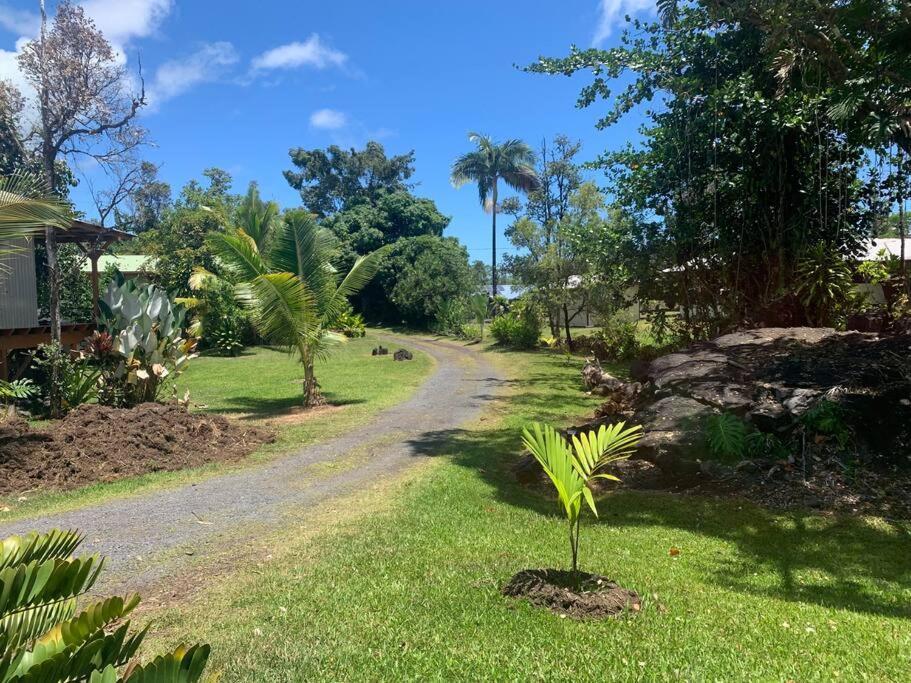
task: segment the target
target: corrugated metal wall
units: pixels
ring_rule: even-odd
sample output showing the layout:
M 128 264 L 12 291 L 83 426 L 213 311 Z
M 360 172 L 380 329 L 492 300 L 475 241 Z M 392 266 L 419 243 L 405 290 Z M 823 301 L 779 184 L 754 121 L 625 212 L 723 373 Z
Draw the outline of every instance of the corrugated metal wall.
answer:
M 0 241 L 0 252 L 10 247 L 15 249 L 14 253 L 0 255 L 0 329 L 23 328 L 38 326 L 37 295 L 34 247 L 32 240 L 22 239 L 11 241 Z

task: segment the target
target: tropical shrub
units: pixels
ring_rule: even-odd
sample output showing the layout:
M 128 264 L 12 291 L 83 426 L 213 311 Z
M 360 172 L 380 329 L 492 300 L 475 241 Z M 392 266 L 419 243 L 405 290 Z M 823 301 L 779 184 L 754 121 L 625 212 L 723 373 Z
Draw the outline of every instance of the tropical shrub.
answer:
M 333 330 L 342 334 L 348 338 L 361 338 L 366 336 L 366 325 L 364 319 L 359 313 L 355 313 L 352 307 L 350 306 L 340 314 L 332 326 Z
M 746 455 L 748 431 L 747 426 L 740 418 L 728 413 L 721 413 L 707 417 L 704 427 L 704 435 L 709 451 L 714 457 L 724 460 L 739 460 Z
M 105 560 L 96 555 L 73 556 L 84 538 L 76 532 L 55 530 L 5 538 L 0 547 L 0 681 L 38 681 L 49 683 L 68 681 L 88 681 L 92 683 L 142 682 L 191 683 L 201 680 L 209 653 L 209 645 L 180 647 L 143 665 L 136 662 L 136 655 L 148 629 L 131 633 L 129 616 L 140 602 L 139 595 L 98 599 L 77 611 L 77 599 L 87 595 L 100 575 Z
M 98 393 L 98 382 L 101 375 L 100 370 L 92 365 L 89 359 L 82 354 L 75 354 L 58 343 L 40 345 L 32 355 L 32 371 L 34 376 L 36 391 L 34 395 L 38 400 L 38 411 L 53 417 L 57 417 L 96 397 Z M 57 397 L 55 402 L 51 397 Z
M 102 332 L 94 337 L 89 347 L 101 366 L 104 389 L 99 395 L 99 401 L 109 405 L 131 407 L 143 402 L 157 400 L 164 381 L 178 377 L 195 354 L 196 339 L 183 336 L 185 310 L 171 302 L 166 292 L 154 285 L 141 286 L 119 277 L 110 283 L 99 304 L 101 313 L 99 324 Z
M 463 336 L 467 315 L 465 303 L 461 298 L 454 298 L 441 301 L 438 307 L 432 327 L 437 333 L 458 337 Z
M 317 224 L 312 214 L 303 209 L 286 212 L 282 221 L 273 221 L 268 233 L 253 237 L 242 228 L 212 235 L 209 241 L 212 251 L 218 255 L 224 278 L 233 283 L 238 297 L 248 308 L 257 331 L 267 342 L 283 347 L 298 356 L 304 371 L 303 386 L 303 404 L 309 407 L 324 403 L 315 372 L 315 359 L 328 355 L 333 344 L 345 340 L 344 336 L 331 330 L 332 325 L 349 306 L 349 298 L 361 290 L 373 277 L 385 252 L 385 248 L 357 258 L 346 274 L 338 270 L 339 244 L 333 234 Z
M 814 325 L 827 326 L 836 324 L 850 301 L 853 288 L 851 270 L 843 256 L 823 243 L 819 243 L 808 250 L 798 264 L 796 293 L 807 312 L 807 317 Z
M 635 449 L 641 437 L 641 426 L 626 427 L 623 421 L 608 427 L 603 425 L 596 431 L 573 436 L 571 444 L 551 426 L 533 423 L 523 430 L 523 444 L 538 462 L 556 489 L 568 522 L 572 569 L 573 573 L 578 573 L 578 560 L 580 525 L 583 498 L 594 515 L 599 516 L 590 485 L 598 479 L 618 481 L 617 477 L 602 471 L 609 464 L 629 457 Z
M 490 324 L 490 331 L 498 344 L 520 349 L 527 349 L 536 347 L 539 343 L 542 318 L 538 308 L 532 301 L 522 301 L 513 305 L 510 311 L 494 318 Z
M 189 285 L 195 296 L 177 298 L 174 302 L 192 311 L 193 319 L 188 331 L 192 336 L 198 339 L 200 348 L 212 350 L 223 355 L 236 356 L 250 343 L 256 341 L 249 315 L 236 300 L 236 293 L 233 286 L 202 269 L 197 269 L 190 278 Z
M 484 332 L 484 323 L 488 313 L 488 298 L 486 294 L 482 293 L 472 295 L 468 299 L 468 309 L 476 321 L 479 329 L 479 337 L 483 342 Z

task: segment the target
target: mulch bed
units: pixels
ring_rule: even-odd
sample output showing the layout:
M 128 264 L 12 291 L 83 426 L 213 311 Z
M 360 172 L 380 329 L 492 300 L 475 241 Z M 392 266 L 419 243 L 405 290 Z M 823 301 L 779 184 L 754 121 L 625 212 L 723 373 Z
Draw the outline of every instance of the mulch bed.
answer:
M 214 462 L 227 462 L 239 460 L 255 450 L 260 444 L 273 441 L 274 437 L 270 432 L 216 415 L 190 413 L 182 406 L 147 403 L 131 409 L 119 409 L 96 405 L 84 405 L 72 411 L 64 418 L 45 427 L 32 428 L 23 420 L 16 418 L 0 423 L 0 495 L 17 494 L 39 489 L 70 489 L 101 482 L 107 482 L 151 472 L 180 470 Z
M 621 587 L 606 577 L 583 572 L 576 576 L 570 571 L 551 569 L 526 569 L 516 574 L 502 589 L 503 595 L 527 600 L 535 606 L 546 608 L 557 614 L 579 619 L 597 619 L 617 616 L 626 611 L 637 612 L 642 608 L 638 593 Z

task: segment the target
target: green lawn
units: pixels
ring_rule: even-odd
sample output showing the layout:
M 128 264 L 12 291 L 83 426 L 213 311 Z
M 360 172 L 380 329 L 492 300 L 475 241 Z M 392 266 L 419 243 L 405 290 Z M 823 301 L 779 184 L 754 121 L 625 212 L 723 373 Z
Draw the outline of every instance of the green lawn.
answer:
M 581 548 L 583 568 L 609 575 L 644 595 L 643 611 L 634 617 L 600 622 L 574 622 L 502 597 L 498 590 L 515 571 L 528 567 L 567 566 L 566 530 L 554 503 L 515 487 L 508 467 L 518 449 L 519 429 L 527 419 L 542 418 L 561 424 L 591 409 L 595 400 L 578 391 L 578 361 L 544 354 L 491 353 L 515 377 L 508 396 L 472 429 L 452 434 L 450 452 L 402 480 L 381 483 L 312 517 L 296 519 L 285 531 L 266 541 L 256 567 L 239 568 L 187 602 L 155 614 L 156 649 L 187 637 L 213 644 L 212 668 L 223 672 L 223 681 L 360 680 L 761 680 L 766 681 L 907 680 L 911 665 L 911 539 L 908 528 L 876 520 L 825 518 L 810 514 L 774 514 L 746 504 L 632 492 L 609 495 L 601 504 L 601 521 L 586 519 Z
M 160 472 L 70 491 L 54 492 L 29 492 L 22 496 L 0 497 L 0 522 L 76 508 L 117 496 L 130 495 L 159 487 L 175 485 L 219 473 L 229 468 L 249 465 L 340 434 L 386 408 L 407 399 L 431 372 L 434 362 L 428 355 L 416 351 L 412 362 L 394 362 L 391 356 L 373 357 L 370 353 L 378 339 L 370 333 L 366 338 L 352 340 L 338 347 L 329 358 L 317 363 L 317 375 L 327 401 L 341 408 L 317 412 L 292 421 L 266 424 L 276 432 L 276 442 L 265 445 L 241 463 L 228 465 L 218 463 L 183 471 Z M 261 425 L 301 404 L 301 366 L 288 354 L 267 348 L 250 348 L 238 357 L 203 356 L 194 360 L 177 382 L 180 397 L 188 388 L 193 409 L 218 412 Z

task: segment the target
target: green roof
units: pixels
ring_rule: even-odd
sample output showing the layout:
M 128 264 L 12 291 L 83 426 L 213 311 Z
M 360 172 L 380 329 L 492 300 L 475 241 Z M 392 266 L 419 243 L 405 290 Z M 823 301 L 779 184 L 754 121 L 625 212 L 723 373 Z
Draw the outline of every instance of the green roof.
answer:
M 150 270 L 154 269 L 155 261 L 153 257 L 146 255 L 101 255 L 98 260 L 98 270 L 102 273 L 110 267 L 113 267 L 123 273 L 135 273 L 144 270 Z M 82 272 L 91 273 L 91 263 L 86 259 L 81 268 Z

